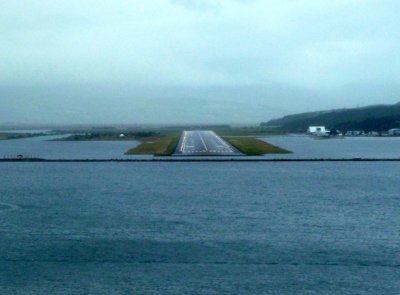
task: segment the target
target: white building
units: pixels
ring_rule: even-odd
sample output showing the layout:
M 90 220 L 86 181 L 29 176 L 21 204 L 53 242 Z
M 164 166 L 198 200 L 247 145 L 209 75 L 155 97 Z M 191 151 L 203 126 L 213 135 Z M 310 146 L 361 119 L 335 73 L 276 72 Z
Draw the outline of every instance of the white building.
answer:
M 390 129 L 388 132 L 389 135 L 392 136 L 400 136 L 400 129 L 398 128 L 393 128 L 395 129 Z
M 326 126 L 309 126 L 307 132 L 307 133 L 312 135 L 323 134 L 328 134 L 331 132 L 324 127 Z

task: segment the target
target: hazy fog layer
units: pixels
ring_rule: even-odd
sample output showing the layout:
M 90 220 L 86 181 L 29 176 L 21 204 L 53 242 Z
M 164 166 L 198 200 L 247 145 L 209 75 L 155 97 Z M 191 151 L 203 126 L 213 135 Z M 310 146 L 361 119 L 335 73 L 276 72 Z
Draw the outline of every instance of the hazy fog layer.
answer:
M 400 38 L 399 1 L 340 0 L 272 0 L 268 1 L 246 0 L 219 1 L 215 0 L 152 0 L 146 1 L 110 0 L 86 0 L 76 1 L 54 0 L 29 0 L 25 1 L 2 1 L 0 7 L 0 122 L 51 123 L 253 123 L 294 112 L 400 101 Z

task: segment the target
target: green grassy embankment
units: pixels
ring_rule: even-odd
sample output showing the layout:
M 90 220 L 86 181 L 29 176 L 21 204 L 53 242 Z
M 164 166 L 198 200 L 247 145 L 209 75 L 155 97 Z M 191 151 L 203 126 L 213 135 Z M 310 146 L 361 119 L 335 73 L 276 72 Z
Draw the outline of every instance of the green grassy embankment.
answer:
M 174 133 L 170 134 L 165 134 L 158 136 L 143 138 L 138 146 L 130 150 L 125 154 L 132 155 L 143 155 L 168 156 L 173 154 L 179 141 L 180 135 L 179 133 Z M 254 156 L 266 154 L 282 154 L 291 153 L 291 152 L 258 139 L 253 137 L 242 137 L 234 136 L 232 137 L 222 137 L 226 140 L 241 152 L 248 156 Z
M 292 153 L 289 151 L 273 145 L 266 142 L 253 137 L 229 137 L 225 136 L 224 139 L 237 149 L 244 154 L 248 156 L 254 156 L 268 154 L 283 154 Z
M 127 155 L 146 155 L 165 156 L 169 156 L 173 154 L 179 141 L 180 134 L 164 134 L 159 136 L 155 136 L 142 139 L 140 144 L 136 147 L 131 149 L 126 152 Z
M 68 137 L 55 140 L 70 141 L 95 141 L 134 140 L 141 141 L 138 146 L 127 151 L 126 155 L 145 155 L 168 156 L 173 154 L 179 141 L 182 130 L 186 129 L 190 130 L 190 127 L 185 128 L 181 127 L 175 127 L 171 128 L 154 128 L 135 130 L 134 129 L 126 130 L 121 129 L 115 130 L 91 130 L 93 129 L 75 131 L 76 133 Z M 272 135 L 283 134 L 279 131 L 271 131 L 267 129 L 258 127 L 222 127 L 216 126 L 215 129 L 216 133 L 223 137 L 240 151 L 246 155 L 261 155 L 269 153 L 288 153 L 290 152 L 255 138 L 255 136 Z M 122 136 L 119 134 L 125 134 Z
M 286 134 L 285 132 L 278 130 L 272 130 L 264 128 L 258 127 L 230 127 L 228 128 L 220 128 L 212 129 L 220 136 L 228 136 L 226 137 L 234 136 L 238 136 L 242 137 L 249 136 L 265 136 L 278 135 L 282 135 Z

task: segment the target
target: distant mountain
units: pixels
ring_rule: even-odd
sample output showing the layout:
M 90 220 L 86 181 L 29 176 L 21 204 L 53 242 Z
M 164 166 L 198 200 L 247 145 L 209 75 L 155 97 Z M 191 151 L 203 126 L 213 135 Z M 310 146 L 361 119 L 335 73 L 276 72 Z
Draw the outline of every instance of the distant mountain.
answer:
M 261 126 L 265 127 L 281 129 L 291 132 L 305 132 L 309 126 L 322 125 L 330 129 L 337 129 L 343 132 L 350 130 L 379 131 L 386 131 L 392 128 L 400 128 L 400 103 L 392 105 L 376 105 L 358 108 L 346 109 L 337 109 L 333 110 L 303 113 L 291 115 L 261 123 Z

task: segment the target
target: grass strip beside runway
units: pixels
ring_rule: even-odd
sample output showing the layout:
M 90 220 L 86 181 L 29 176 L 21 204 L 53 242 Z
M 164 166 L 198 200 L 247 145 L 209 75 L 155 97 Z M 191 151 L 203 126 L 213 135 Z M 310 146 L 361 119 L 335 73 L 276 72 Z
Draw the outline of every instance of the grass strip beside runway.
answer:
M 169 156 L 173 154 L 179 141 L 180 135 L 176 133 L 170 134 L 165 134 L 155 137 L 144 138 L 138 146 L 127 151 L 126 154 L 131 155 L 146 155 L 165 156 Z
M 227 136 L 222 138 L 228 142 L 237 149 L 244 154 L 248 156 L 254 156 L 268 154 L 286 154 L 291 152 L 282 148 L 273 145 L 266 142 L 253 137 L 229 137 Z

